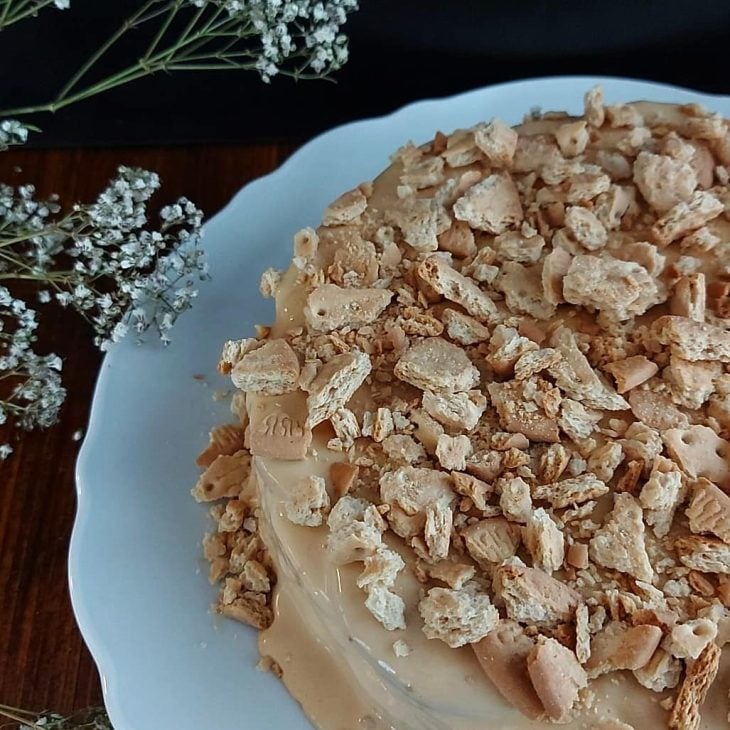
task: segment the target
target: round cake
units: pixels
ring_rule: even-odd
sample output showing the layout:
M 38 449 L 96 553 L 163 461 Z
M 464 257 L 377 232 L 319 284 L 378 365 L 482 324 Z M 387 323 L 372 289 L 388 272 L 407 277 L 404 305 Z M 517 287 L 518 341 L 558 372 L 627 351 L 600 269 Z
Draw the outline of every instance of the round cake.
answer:
M 586 93 L 584 116 L 535 112 L 514 128 L 497 119 L 398 150 L 381 176 L 343 194 L 325 210 L 320 227 L 297 232 L 290 269 L 264 271 L 260 293 L 276 300 L 276 320 L 249 339 L 227 341 L 218 366 L 236 388 L 231 407 L 238 421 L 216 428 L 197 462 L 204 470 L 192 494 L 210 507 L 217 528 L 203 540 L 212 582 L 222 583 L 216 611 L 258 628 L 262 665 L 276 672 L 319 729 L 519 730 L 559 723 L 572 728 L 726 728 L 730 664 L 721 657 L 730 632 L 730 134 L 726 120 L 701 108 L 641 102 L 605 106 L 600 87 Z

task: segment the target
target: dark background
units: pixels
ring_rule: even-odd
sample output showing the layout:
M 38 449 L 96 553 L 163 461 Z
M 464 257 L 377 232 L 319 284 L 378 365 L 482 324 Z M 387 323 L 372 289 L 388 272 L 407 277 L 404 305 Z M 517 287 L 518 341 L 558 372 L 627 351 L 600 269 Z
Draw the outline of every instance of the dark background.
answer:
M 361 0 L 361 11 L 351 16 L 345 28 L 351 39 L 350 63 L 337 74 L 337 84 L 318 81 L 297 82 L 282 77 L 266 87 L 254 72 L 200 72 L 148 78 L 65 109 L 52 118 L 47 115 L 34 119 L 45 131 L 32 139 L 32 144 L 45 146 L 228 143 L 276 140 L 301 141 L 333 125 L 356 118 L 384 113 L 412 100 L 440 96 L 510 79 L 561 74 L 598 74 L 628 76 L 677 84 L 712 92 L 730 93 L 727 53 L 730 46 L 730 3 L 725 0 L 620 0 L 597 2 L 590 0 L 471 0 Z M 49 100 L 92 51 L 142 0 L 72 0 L 70 11 L 45 10 L 36 20 L 25 21 L 0 34 L 0 109 Z M 144 47 L 144 34 L 136 31 L 100 71 L 111 71 Z

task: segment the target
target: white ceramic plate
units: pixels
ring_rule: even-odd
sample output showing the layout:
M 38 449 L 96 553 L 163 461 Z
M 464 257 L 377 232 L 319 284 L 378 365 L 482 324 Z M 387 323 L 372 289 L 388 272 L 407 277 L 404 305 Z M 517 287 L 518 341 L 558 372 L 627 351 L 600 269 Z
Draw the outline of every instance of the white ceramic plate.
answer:
M 214 370 L 223 339 L 252 336 L 254 324 L 271 321 L 274 307 L 258 295 L 258 279 L 265 267 L 288 265 L 293 233 L 303 226 L 318 224 L 324 207 L 341 192 L 374 176 L 388 164 L 388 155 L 408 140 L 426 141 L 438 128 L 447 132 L 495 116 L 515 124 L 534 105 L 580 113 L 584 91 L 601 82 L 608 103 L 641 99 L 672 102 L 700 102 L 730 117 L 730 97 L 715 97 L 652 83 L 611 78 L 565 77 L 523 81 L 489 87 L 446 99 L 418 102 L 381 118 L 352 123 L 323 134 L 300 149 L 280 169 L 246 186 L 206 227 L 205 241 L 213 280 L 203 287 L 194 308 L 175 327 L 172 346 L 120 344 L 105 358 L 98 381 L 88 431 L 77 466 L 78 507 L 69 556 L 71 596 L 78 623 L 100 670 L 108 712 L 116 730 L 206 730 L 210 728 L 283 728 L 297 730 L 310 727 L 298 706 L 274 677 L 257 671 L 256 633 L 239 624 L 212 616 L 208 609 L 217 591 L 209 585 L 199 542 L 207 526 L 207 510 L 193 501 L 188 492 L 198 475 L 193 459 L 205 442 L 209 428 L 230 418 L 226 405 L 212 401 L 213 390 L 228 387 Z

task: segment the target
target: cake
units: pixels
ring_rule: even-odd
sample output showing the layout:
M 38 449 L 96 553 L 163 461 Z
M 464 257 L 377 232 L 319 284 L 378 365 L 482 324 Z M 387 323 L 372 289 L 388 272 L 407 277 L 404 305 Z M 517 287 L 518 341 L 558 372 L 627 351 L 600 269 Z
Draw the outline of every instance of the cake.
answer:
M 596 87 L 586 94 L 583 116 L 535 112 L 514 128 L 497 119 L 397 150 L 384 173 L 337 198 L 324 212 L 320 226 L 296 233 L 289 270 L 263 272 L 260 292 L 276 301 L 276 320 L 250 338 L 225 342 L 218 369 L 236 386 L 231 406 L 237 422 L 215 428 L 197 462 L 203 471 L 192 495 L 210 506 L 217 528 L 203 540 L 212 582 L 222 584 L 215 611 L 258 628 L 262 665 L 277 673 L 317 728 L 522 729 L 557 723 L 573 728 L 726 728 L 729 664 L 722 654 L 730 635 L 730 136 L 726 120 L 699 107 L 638 102 L 609 106 Z

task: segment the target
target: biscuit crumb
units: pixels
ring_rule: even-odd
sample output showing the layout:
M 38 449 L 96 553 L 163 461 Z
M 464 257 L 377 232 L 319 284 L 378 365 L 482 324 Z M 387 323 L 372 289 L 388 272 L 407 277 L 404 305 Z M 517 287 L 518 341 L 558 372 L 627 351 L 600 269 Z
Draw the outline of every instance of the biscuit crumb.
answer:
M 325 486 L 325 482 L 323 478 L 315 476 L 309 476 L 293 487 L 284 505 L 285 514 L 290 521 L 303 526 L 315 527 L 323 524 L 325 512 L 329 509 L 330 501 Z
M 476 642 L 483 638 L 497 625 L 499 618 L 497 610 L 492 604 L 487 594 L 466 588 L 459 591 L 446 588 L 431 588 L 420 602 L 418 608 L 420 614 L 424 621 L 423 630 L 428 639 L 440 639 L 453 648 Z
M 392 646 L 394 653 L 396 657 L 403 658 L 409 656 L 412 652 L 411 647 L 403 640 L 398 639 L 394 642 Z

